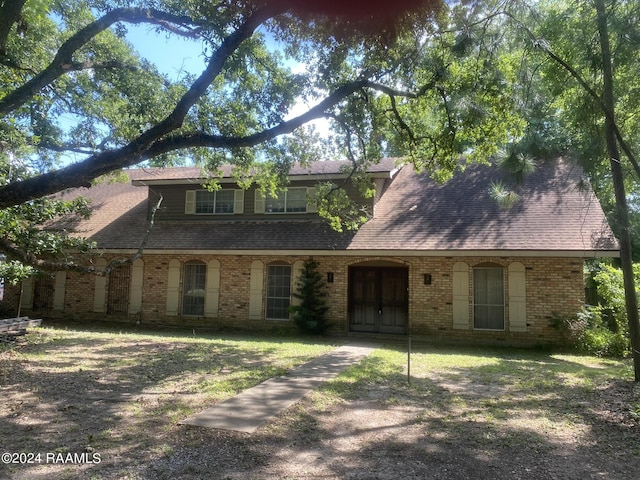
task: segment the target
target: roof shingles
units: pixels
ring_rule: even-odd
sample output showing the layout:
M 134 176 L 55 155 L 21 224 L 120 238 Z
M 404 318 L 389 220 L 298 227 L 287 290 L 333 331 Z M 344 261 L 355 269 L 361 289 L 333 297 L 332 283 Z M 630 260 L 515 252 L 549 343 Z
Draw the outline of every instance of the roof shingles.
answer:
M 376 209 L 376 216 L 355 232 L 337 233 L 318 218 L 307 220 L 268 219 L 251 221 L 208 220 L 157 221 L 146 248 L 154 250 L 307 250 L 334 251 L 338 250 L 379 251 L 383 250 L 427 252 L 468 251 L 575 251 L 583 252 L 616 251 L 618 247 L 598 202 L 590 189 L 581 190 L 577 187 L 581 175 L 580 170 L 563 160 L 543 165 L 520 186 L 521 201 L 509 210 L 500 209 L 488 194 L 491 182 L 504 177 L 496 167 L 472 166 L 441 186 L 425 175 L 417 175 L 410 166 L 402 168 L 380 199 Z M 138 248 L 145 234 L 147 223 L 147 188 L 128 184 L 103 184 L 78 192 L 93 199 L 95 212 L 91 219 L 77 226 L 77 234 L 95 239 L 102 248 L 121 249 Z M 148 170 L 133 170 L 128 172 L 132 180 L 148 178 Z M 173 172 L 165 170 L 169 178 L 181 178 L 193 172 Z

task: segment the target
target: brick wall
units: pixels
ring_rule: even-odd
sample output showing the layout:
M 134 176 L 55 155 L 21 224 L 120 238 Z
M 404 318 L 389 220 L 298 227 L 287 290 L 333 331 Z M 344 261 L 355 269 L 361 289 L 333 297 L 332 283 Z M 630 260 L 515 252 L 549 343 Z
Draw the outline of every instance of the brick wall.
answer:
M 584 304 L 584 293 L 582 259 L 554 258 L 487 257 L 355 257 L 318 255 L 319 270 L 326 279 L 327 272 L 333 272 L 333 283 L 328 283 L 328 316 L 335 333 L 348 333 L 348 277 L 349 267 L 365 262 L 371 265 L 383 265 L 393 262 L 408 268 L 409 276 L 408 334 L 437 339 L 461 339 L 471 342 L 538 343 L 560 343 L 562 338 L 559 332 L 550 325 L 554 316 L 574 316 Z M 76 273 L 67 273 L 64 312 L 48 312 L 49 314 L 87 320 L 95 319 L 170 325 L 199 326 L 248 330 L 280 328 L 294 328 L 289 321 L 249 320 L 250 279 L 252 262 L 259 259 L 265 266 L 265 289 L 266 285 L 266 265 L 275 262 L 284 262 L 292 265 L 297 260 L 307 260 L 307 256 L 247 255 L 159 255 L 147 254 L 142 257 L 144 262 L 144 282 L 141 313 L 125 318 L 119 318 L 93 313 L 95 289 L 95 277 Z M 471 268 L 478 264 L 491 263 L 505 268 L 505 331 L 478 331 L 473 329 L 471 321 L 467 330 L 452 329 L 453 265 L 458 262 L 464 262 Z M 166 300 L 169 262 L 174 258 L 183 263 L 195 260 L 206 262 L 216 258 L 220 263 L 220 288 L 218 317 L 166 316 Z M 526 268 L 526 308 L 527 332 L 510 332 L 509 326 L 508 300 L 509 296 L 508 267 L 511 262 L 521 262 Z M 20 290 L 7 285 L 4 304 L 17 307 Z M 424 285 L 424 273 L 431 274 L 431 284 Z M 472 299 L 472 274 L 469 278 L 469 299 Z M 180 291 L 183 279 L 181 274 Z

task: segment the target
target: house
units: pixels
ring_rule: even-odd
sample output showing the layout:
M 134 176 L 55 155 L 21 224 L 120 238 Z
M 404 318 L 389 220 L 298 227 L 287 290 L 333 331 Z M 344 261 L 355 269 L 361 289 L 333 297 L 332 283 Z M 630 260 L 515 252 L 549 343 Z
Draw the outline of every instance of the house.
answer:
M 543 164 L 520 185 L 521 202 L 504 210 L 489 195 L 490 185 L 506 175 L 494 166 L 472 165 L 444 185 L 386 158 L 369 170 L 377 195 L 365 202 L 374 216 L 356 232 L 335 232 L 317 215 L 315 205 L 309 202 L 319 181 L 346 179 L 341 162 L 318 162 L 291 170 L 288 190 L 275 198 L 266 198 L 255 188 L 240 190 L 228 171 L 221 177 L 219 190 L 211 192 L 202 188 L 203 174 L 199 168 L 146 169 L 128 170 L 129 183 L 105 183 L 72 192 L 92 199 L 94 216 L 75 226 L 76 234 L 94 239 L 102 250 L 95 263 L 99 268 L 112 259 L 136 253 L 146 233 L 150 208 L 161 194 L 164 200 L 143 253 L 132 265 L 117 268 L 105 277 L 69 272 L 24 281 L 20 310 L 44 315 L 161 324 L 257 330 L 292 326 L 288 314 L 296 279 L 306 258 L 314 257 L 327 284 L 330 305 L 328 316 L 336 333 L 405 334 L 478 342 L 533 343 L 559 343 L 563 336 L 553 325 L 553 318 L 574 316 L 584 304 L 583 261 L 588 258 L 618 256 L 618 247 L 599 204 L 578 167 L 563 159 Z M 17 304 L 19 296 L 14 290 L 4 295 Z

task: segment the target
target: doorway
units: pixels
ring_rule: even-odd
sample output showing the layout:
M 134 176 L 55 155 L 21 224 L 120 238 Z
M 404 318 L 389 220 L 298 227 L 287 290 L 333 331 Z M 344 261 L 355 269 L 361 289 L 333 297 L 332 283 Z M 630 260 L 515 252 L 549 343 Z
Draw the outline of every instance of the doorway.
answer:
M 361 267 L 356 266 L 349 269 L 349 316 L 350 330 L 356 332 L 388 333 L 403 334 L 407 332 L 408 304 L 408 267 Z

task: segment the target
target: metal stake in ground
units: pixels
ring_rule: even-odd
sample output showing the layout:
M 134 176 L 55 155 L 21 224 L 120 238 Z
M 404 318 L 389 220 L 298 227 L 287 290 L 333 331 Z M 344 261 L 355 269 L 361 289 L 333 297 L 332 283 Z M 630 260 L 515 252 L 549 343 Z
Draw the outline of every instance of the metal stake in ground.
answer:
M 407 382 L 410 386 L 411 382 L 410 366 L 411 364 L 411 335 L 408 335 L 407 364 Z

